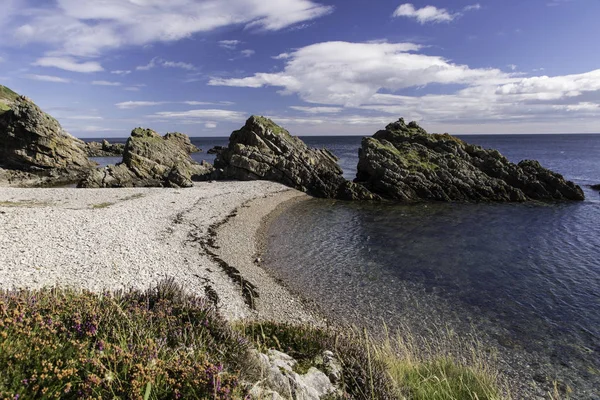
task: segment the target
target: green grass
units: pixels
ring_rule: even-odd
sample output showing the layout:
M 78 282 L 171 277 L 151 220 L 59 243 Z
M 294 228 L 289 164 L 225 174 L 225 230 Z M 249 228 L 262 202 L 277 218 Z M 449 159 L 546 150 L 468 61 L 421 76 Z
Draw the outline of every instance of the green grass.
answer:
M 237 361 L 244 360 L 248 348 L 246 340 L 234 332 L 207 301 L 182 294 L 181 290 L 169 281 L 148 292 L 131 292 L 115 295 L 65 290 L 20 291 L 0 294 L 0 398 L 43 399 L 115 398 L 148 399 L 184 398 L 188 399 L 211 398 L 220 399 L 243 398 L 242 390 L 239 386 L 239 372 L 244 366 Z
M 274 349 L 287 353 L 299 361 L 295 372 L 304 373 L 311 367 L 323 367 L 323 350 L 332 351 L 342 366 L 341 383 L 345 399 L 384 400 L 388 399 L 493 400 L 503 398 L 498 376 L 484 356 L 476 341 L 459 341 L 459 346 L 447 346 L 447 338 L 441 338 L 440 344 L 424 343 L 404 334 L 378 341 L 358 330 L 325 329 L 269 322 L 229 324 L 220 317 L 211 302 L 185 293 L 170 280 L 147 292 L 133 291 L 114 294 L 102 294 L 64 289 L 0 292 L 0 398 L 74 399 L 79 398 L 184 399 L 246 399 L 248 388 L 243 382 L 253 383 L 265 378 L 259 375 L 251 350 L 265 351 Z
M 10 101 L 11 102 L 16 100 L 19 96 L 19 94 L 18 94 L 7 87 L 2 85 L 0 85 L 0 99 L 5 99 Z

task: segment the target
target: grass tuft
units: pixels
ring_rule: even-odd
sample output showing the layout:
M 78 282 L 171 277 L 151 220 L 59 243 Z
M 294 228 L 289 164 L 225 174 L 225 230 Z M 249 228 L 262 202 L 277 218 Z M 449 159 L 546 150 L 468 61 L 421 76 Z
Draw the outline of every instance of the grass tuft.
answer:
M 0 294 L 0 398 L 59 398 L 63 399 L 94 398 L 164 399 L 169 398 L 208 398 L 223 399 L 238 398 L 241 393 L 238 376 L 242 365 L 237 362 L 244 358 L 248 348 L 246 340 L 231 330 L 210 304 L 202 299 L 186 296 L 173 282 L 167 282 L 148 292 L 133 291 L 123 294 L 111 294 L 97 295 L 86 291 L 54 290 L 7 292 Z

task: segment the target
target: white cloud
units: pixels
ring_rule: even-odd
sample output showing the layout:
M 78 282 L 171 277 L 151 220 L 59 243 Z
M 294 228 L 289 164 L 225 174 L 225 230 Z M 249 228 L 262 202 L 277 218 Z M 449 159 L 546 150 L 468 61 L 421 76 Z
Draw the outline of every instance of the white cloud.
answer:
M 242 42 L 238 40 L 222 40 L 218 42 L 220 47 L 230 50 L 235 50 L 239 44 L 243 43 Z
M 69 83 L 72 81 L 71 80 L 64 78 L 53 76 L 46 75 L 28 74 L 30 75 L 25 75 L 25 78 L 40 81 L 50 82 L 57 83 Z
M 245 58 L 251 57 L 251 56 L 255 54 L 255 51 L 251 49 L 241 50 L 241 56 Z
M 217 124 L 213 122 L 206 122 L 204 126 L 209 129 L 213 129 L 217 127 Z
M 123 75 L 127 75 L 131 73 L 133 71 L 127 70 L 115 70 L 110 72 L 112 73 L 110 74 Z
M 317 106 L 295 106 L 294 109 L 315 115 L 324 113 L 327 108 L 320 105 L 329 105 L 333 112 L 343 107 L 368 113 L 363 118 L 372 121 L 380 117 L 388 119 L 403 116 L 409 119 L 449 123 L 482 124 L 492 121 L 524 121 L 545 123 L 565 117 L 600 118 L 600 109 L 594 105 L 600 104 L 600 70 L 564 76 L 526 76 L 521 73 L 509 73 L 494 69 L 478 69 L 452 63 L 440 57 L 415 53 L 420 46 L 407 43 L 364 43 L 326 42 L 305 47 L 290 53 L 283 59 L 286 64 L 280 73 L 257 73 L 247 77 L 227 79 L 213 77 L 208 84 L 254 88 L 266 86 L 281 87 L 280 95 L 296 94 L 305 102 L 321 104 Z M 332 123 L 339 117 L 325 119 L 319 116 L 306 119 Z M 410 95 L 403 94 L 407 88 L 419 89 Z M 453 85 L 444 90 L 442 95 L 437 85 Z M 348 124 L 362 121 L 357 113 L 355 120 L 348 120 Z
M 506 66 L 512 70 L 510 71 L 514 71 L 516 70 L 518 66 L 514 64 L 509 64 Z
M 133 109 L 143 107 L 147 107 L 161 105 L 166 103 L 164 102 L 163 102 L 141 101 L 125 101 L 127 102 L 123 102 L 115 104 L 115 106 L 121 109 Z
M 99 81 L 92 81 L 92 85 L 103 86 L 120 86 L 123 85 L 119 82 L 106 81 L 102 80 L 97 80 Z
M 147 0 L 57 0 L 29 6 L 13 0 L 8 0 L 8 4 L 3 6 L 3 14 L 0 18 L 0 26 L 6 38 L 9 31 L 19 43 L 45 43 L 55 54 L 83 57 L 97 56 L 108 50 L 129 46 L 141 46 L 159 42 L 171 42 L 189 38 L 196 34 L 234 25 L 240 25 L 261 30 L 277 31 L 300 23 L 324 16 L 332 11 L 332 7 L 319 4 L 311 0 L 279 0 L 275 2 L 260 0 L 235 0 L 231 1 L 211 0 L 175 0 L 171 1 Z M 9 17 L 19 10 L 21 18 L 16 19 Z
M 168 68 L 177 68 L 191 71 L 192 70 L 196 70 L 196 69 L 192 64 L 188 63 L 181 62 L 163 61 L 162 66 Z
M 297 93 L 302 99 L 308 102 L 333 105 L 356 106 L 366 102 L 381 89 L 396 91 L 405 88 L 423 86 L 434 83 L 443 84 L 469 84 L 481 80 L 504 79 L 509 76 L 497 69 L 472 69 L 464 65 L 453 64 L 440 57 L 413 53 L 422 46 L 410 43 L 368 43 L 326 42 L 312 45 L 294 51 L 285 59 L 286 65 L 284 71 L 276 73 L 257 73 L 249 77 L 228 79 L 214 78 L 209 81 L 210 85 L 232 86 L 258 88 L 264 86 L 275 86 L 283 88 L 282 94 Z
M 244 120 L 248 117 L 245 113 L 231 110 L 211 109 L 195 109 L 197 110 L 179 111 L 168 111 L 158 112 L 150 116 L 154 118 L 181 119 L 203 119 L 212 121 L 217 120 L 232 122 L 235 122 Z
M 97 62 L 78 62 L 71 57 L 41 57 L 32 65 L 37 66 L 48 67 L 52 67 L 69 71 L 73 72 L 84 73 L 88 73 L 99 72 L 104 70 L 102 66 Z
M 316 107 L 296 106 L 291 106 L 290 108 L 295 110 L 304 112 L 310 114 L 332 114 L 341 112 L 344 109 L 340 107 Z
M 196 67 L 189 63 L 169 61 L 156 57 L 151 60 L 148 64 L 136 67 L 136 70 L 141 71 L 145 71 L 150 70 L 158 66 L 166 68 L 177 68 L 186 70 L 191 71 L 196 70 Z
M 400 17 L 415 18 L 420 24 L 450 22 L 463 15 L 464 12 L 482 9 L 480 4 L 475 4 L 464 7 L 462 12 L 457 12 L 453 13 L 443 8 L 439 8 L 429 5 L 419 9 L 416 9 L 412 3 L 407 3 L 399 6 L 393 13 L 393 17 Z

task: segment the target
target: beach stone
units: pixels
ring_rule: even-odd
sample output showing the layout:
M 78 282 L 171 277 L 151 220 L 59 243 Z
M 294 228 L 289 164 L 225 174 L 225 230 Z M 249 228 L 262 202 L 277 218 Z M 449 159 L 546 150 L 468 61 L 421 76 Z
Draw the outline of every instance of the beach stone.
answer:
M 318 400 L 330 395 L 340 393 L 325 373 L 312 366 L 306 373 L 301 375 L 294 371 L 297 361 L 287 354 L 274 350 L 269 350 L 267 354 L 261 353 L 256 355 L 263 379 L 254 385 L 250 391 L 251 397 L 255 399 L 262 399 L 264 395 L 273 396 L 276 392 L 281 398 L 293 400 Z M 276 397 L 266 397 L 269 398 L 278 398 Z
M 214 179 L 255 180 L 268 180 L 278 182 L 316 197 L 352 200 L 370 200 L 379 198 L 363 188 L 343 178 L 343 171 L 337 163 L 338 159 L 327 149 L 311 149 L 298 138 L 293 136 L 286 130 L 265 117 L 251 116 L 240 130 L 235 131 L 231 134 L 228 147 L 216 155 Z
M 0 167 L 5 171 L 0 174 L 5 179 L 9 179 L 11 184 L 18 184 L 22 180 L 23 185 L 32 186 L 44 183 L 49 184 L 63 182 L 75 181 L 97 165 L 87 158 L 84 142 L 74 137 L 64 130 L 58 121 L 44 112 L 32 101 L 11 91 L 12 95 L 7 95 L 9 89 L 1 85 L 0 90 L 0 97 L 2 101 L 0 109 Z
M 210 174 L 214 168 L 208 163 L 197 163 L 189 157 L 189 138 L 185 139 L 182 134 L 168 134 L 163 137 L 151 129 L 135 128 L 132 132 L 126 143 L 122 162 L 116 165 L 110 165 L 100 169 L 93 170 L 79 183 L 78 187 L 87 188 L 116 187 L 192 187 L 195 177 Z
M 531 200 L 551 201 L 556 200 L 584 200 L 584 193 L 580 187 L 566 180 L 559 174 L 543 168 L 537 161 L 525 160 L 517 164 L 512 163 L 496 150 L 490 150 L 470 144 L 448 134 L 429 134 L 414 121 L 407 125 L 402 118 L 372 136 L 363 139 L 359 153 L 359 160 L 355 182 L 386 199 L 408 202 L 421 201 L 480 201 L 519 202 Z

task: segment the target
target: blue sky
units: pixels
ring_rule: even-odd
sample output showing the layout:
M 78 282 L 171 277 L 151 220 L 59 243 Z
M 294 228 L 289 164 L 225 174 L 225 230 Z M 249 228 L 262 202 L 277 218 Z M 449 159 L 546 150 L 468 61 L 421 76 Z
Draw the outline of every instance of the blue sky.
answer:
M 600 132 L 600 55 L 598 51 L 600 0 L 433 0 L 408 2 L 381 0 L 3 0 L 0 18 L 0 83 L 28 96 L 54 116 L 73 134 L 80 137 L 125 137 L 136 126 L 150 127 L 160 132 L 179 131 L 195 136 L 227 136 L 252 114 L 269 116 L 296 135 L 369 135 L 399 117 L 418 121 L 430 131 L 456 133 L 573 133 Z

